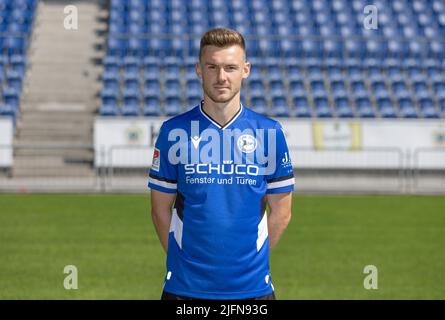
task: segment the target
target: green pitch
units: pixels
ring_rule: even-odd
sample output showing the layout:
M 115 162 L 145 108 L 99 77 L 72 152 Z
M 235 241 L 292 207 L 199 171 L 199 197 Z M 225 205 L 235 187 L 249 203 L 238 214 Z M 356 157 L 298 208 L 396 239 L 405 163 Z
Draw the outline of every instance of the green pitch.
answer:
M 274 285 L 278 299 L 445 299 L 445 197 L 376 196 L 306 196 L 296 195 L 294 201 L 292 221 L 277 248 L 271 253 L 271 266 Z M 158 241 L 149 214 L 148 195 L 4 195 L 0 196 L 0 299 L 159 299 L 164 275 L 164 254 Z M 366 265 L 375 265 L 378 271 L 378 290 L 364 290 L 363 283 L 366 276 L 363 272 Z M 78 272 L 78 290 L 66 290 L 63 285 L 66 276 L 63 272 L 65 265 L 76 265 Z

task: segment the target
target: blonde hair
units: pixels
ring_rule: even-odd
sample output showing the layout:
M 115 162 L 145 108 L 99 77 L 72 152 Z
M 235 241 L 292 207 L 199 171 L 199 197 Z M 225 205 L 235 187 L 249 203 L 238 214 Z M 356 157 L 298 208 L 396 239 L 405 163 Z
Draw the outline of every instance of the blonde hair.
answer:
M 218 47 L 223 48 L 236 45 L 240 46 L 244 52 L 244 58 L 246 55 L 246 49 L 244 37 L 237 31 L 225 28 L 215 28 L 207 31 L 202 37 L 200 42 L 199 59 L 201 59 L 203 48 L 210 45 Z

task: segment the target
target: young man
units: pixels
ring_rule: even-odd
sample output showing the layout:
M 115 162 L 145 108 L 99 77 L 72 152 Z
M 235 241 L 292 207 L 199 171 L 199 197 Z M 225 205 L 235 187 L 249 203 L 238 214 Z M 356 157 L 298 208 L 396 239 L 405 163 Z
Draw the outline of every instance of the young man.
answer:
M 247 78 L 250 71 L 250 65 L 246 60 L 245 42 L 241 34 L 233 30 L 218 28 L 206 32 L 201 40 L 199 61 L 196 65 L 196 71 L 202 82 L 204 97 L 200 105 L 163 123 L 155 148 L 148 184 L 151 189 L 152 218 L 161 243 L 167 253 L 167 268 L 162 299 L 275 299 L 269 268 L 269 250 L 275 246 L 291 219 L 291 193 L 294 183 L 293 171 L 286 142 L 281 127 L 278 122 L 253 112 L 240 103 L 240 91 L 242 79 Z M 266 212 L 268 204 L 270 210 L 269 217 Z

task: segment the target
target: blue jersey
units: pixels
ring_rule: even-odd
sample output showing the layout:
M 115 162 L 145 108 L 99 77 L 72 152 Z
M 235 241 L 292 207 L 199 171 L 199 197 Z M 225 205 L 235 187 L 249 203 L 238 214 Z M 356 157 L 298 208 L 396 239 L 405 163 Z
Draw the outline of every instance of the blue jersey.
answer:
M 269 267 L 269 250 L 266 205 L 266 194 L 291 192 L 294 185 L 293 171 L 288 149 L 282 129 L 278 122 L 256 113 L 241 105 L 236 115 L 223 128 L 203 111 L 202 104 L 189 111 L 165 121 L 162 126 L 155 147 L 152 166 L 149 175 L 149 187 L 167 193 L 176 193 L 169 235 L 166 273 L 164 291 L 174 294 L 203 299 L 241 299 L 257 297 L 272 293 L 273 289 Z

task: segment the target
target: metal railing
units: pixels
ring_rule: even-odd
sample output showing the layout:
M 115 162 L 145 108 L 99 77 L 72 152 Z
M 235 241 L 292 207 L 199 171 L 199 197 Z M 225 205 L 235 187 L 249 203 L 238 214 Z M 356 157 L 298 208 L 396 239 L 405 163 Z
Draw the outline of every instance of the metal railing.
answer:
M 93 165 L 94 146 L 90 145 L 51 145 L 47 146 L 39 145 L 12 145 L 0 148 L 14 154 L 14 158 L 11 164 L 0 176 L 0 190 L 4 191 L 21 192 L 37 192 L 41 191 L 50 192 L 81 192 L 89 190 L 93 191 L 98 190 L 100 176 L 97 169 Z
M 148 172 L 151 161 L 153 146 L 145 145 L 117 145 L 94 152 L 93 145 L 74 146 L 62 145 L 57 146 L 15 145 L 0 145 L 0 192 L 147 192 Z M 445 148 L 422 148 L 411 151 L 398 148 L 368 148 L 356 150 L 344 149 L 328 149 L 316 150 L 312 148 L 294 147 L 289 150 L 294 166 L 297 192 L 362 193 L 397 193 L 401 194 L 422 193 L 445 193 Z M 95 155 L 97 161 L 95 166 L 93 159 Z
M 123 190 L 132 191 L 137 190 L 141 191 L 147 188 L 147 184 L 148 166 L 143 164 L 147 164 L 151 163 L 152 152 L 149 151 L 153 149 L 153 146 L 143 145 L 134 145 L 130 146 L 126 145 L 117 145 L 109 148 L 107 153 L 107 157 L 106 161 L 107 165 L 106 187 L 110 190 Z M 127 164 L 132 163 L 131 166 Z
M 356 150 L 352 149 L 330 148 L 318 150 L 312 148 L 296 147 L 290 149 L 291 158 L 293 162 L 296 179 L 296 189 L 304 189 L 308 191 L 321 191 L 344 192 L 366 191 L 382 193 L 402 193 L 406 190 L 405 168 L 406 170 L 404 152 L 398 148 L 364 148 Z
M 414 151 L 413 156 L 413 164 L 412 168 L 413 172 L 413 193 L 445 193 L 445 148 L 419 148 Z

